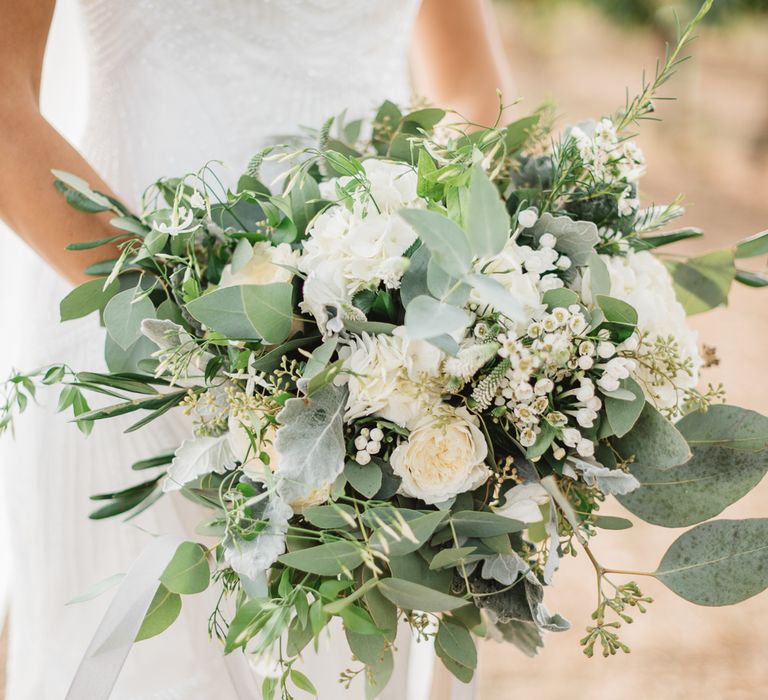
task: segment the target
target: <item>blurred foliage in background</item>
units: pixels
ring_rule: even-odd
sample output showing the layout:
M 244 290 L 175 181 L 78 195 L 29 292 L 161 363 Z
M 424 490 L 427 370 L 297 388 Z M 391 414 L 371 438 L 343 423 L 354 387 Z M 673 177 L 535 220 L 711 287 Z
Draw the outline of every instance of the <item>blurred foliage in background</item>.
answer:
M 664 26 L 673 21 L 676 12 L 683 22 L 696 12 L 701 3 L 700 0 L 687 0 L 683 2 L 671 3 L 660 0 L 583 0 L 596 4 L 610 17 L 622 22 Z M 768 12 L 768 0 L 717 0 L 705 20 L 714 23 L 722 23 L 734 20 L 745 14 Z
M 548 0 L 544 3 L 540 0 L 503 0 L 508 3 L 525 4 L 542 11 L 551 10 L 554 5 L 577 3 L 596 6 L 614 21 L 625 24 L 648 26 L 663 34 L 674 32 L 676 27 L 676 16 L 684 23 L 694 15 L 701 4 L 701 0 L 684 0 L 676 2 L 665 0 Z M 712 9 L 706 17 L 705 22 L 715 24 L 724 24 L 741 19 L 755 13 L 768 13 L 768 0 L 716 0 Z

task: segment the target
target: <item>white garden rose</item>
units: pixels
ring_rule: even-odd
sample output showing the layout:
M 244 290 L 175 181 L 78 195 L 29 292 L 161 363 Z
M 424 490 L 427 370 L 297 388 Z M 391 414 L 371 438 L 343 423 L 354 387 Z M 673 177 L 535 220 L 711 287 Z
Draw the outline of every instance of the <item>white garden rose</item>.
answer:
M 352 338 L 340 354 L 344 359 L 344 370 L 336 380 L 340 383 L 346 382 L 349 390 L 345 420 L 349 421 L 367 415 L 375 415 L 409 428 L 438 402 L 443 384 L 441 369 L 445 354 L 427 341 L 410 339 L 402 326 L 395 329 L 392 335 L 375 335 L 363 334 Z
M 395 474 L 402 479 L 399 493 L 417 498 L 428 504 L 440 503 L 461 493 L 473 490 L 483 484 L 492 473 L 484 462 L 488 452 L 485 438 L 478 426 L 478 420 L 464 408 L 455 409 L 444 406 L 434 414 L 424 416 L 413 428 L 406 442 L 401 443 L 391 454 L 390 463 Z
M 253 244 L 253 253 L 249 261 L 235 272 L 232 271 L 232 265 L 228 264 L 223 268 L 220 284 L 221 288 L 247 284 L 262 285 L 283 282 L 290 282 L 293 276 L 292 268 L 297 268 L 299 253 L 293 250 L 289 244 L 285 243 L 274 246 L 267 241 L 260 241 Z
M 676 297 L 671 277 L 664 264 L 648 251 L 629 252 L 626 256 L 601 256 L 609 271 L 611 283 L 610 295 L 629 303 L 638 313 L 638 329 L 646 334 L 646 342 L 638 348 L 639 355 L 653 356 L 653 343 L 658 339 L 674 338 L 679 348 L 679 360 L 690 362 L 691 372 L 678 371 L 671 382 L 654 374 L 642 363 L 638 364 L 633 374 L 643 388 L 648 399 L 659 409 L 675 409 L 681 400 L 681 390 L 694 388 L 697 384 L 702 361 L 698 346 L 698 333 L 689 327 L 684 309 Z M 586 303 L 592 302 L 590 273 L 587 269 L 582 280 L 581 293 Z

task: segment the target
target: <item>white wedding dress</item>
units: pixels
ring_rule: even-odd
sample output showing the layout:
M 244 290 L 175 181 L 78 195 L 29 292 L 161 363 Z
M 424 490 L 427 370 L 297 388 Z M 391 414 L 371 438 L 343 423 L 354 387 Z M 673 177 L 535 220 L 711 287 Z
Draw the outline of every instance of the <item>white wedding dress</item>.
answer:
M 84 50 L 76 48 L 74 35 L 53 35 L 60 52 L 50 57 L 44 87 L 63 98 L 48 111 L 53 123 L 84 112 L 77 147 L 123 200 L 137 208 L 142 189 L 158 176 L 191 173 L 211 159 L 223 160 L 232 180 L 257 150 L 280 135 L 315 126 L 346 108 L 350 115 L 367 115 L 384 97 L 407 104 L 410 98 L 407 51 L 418 0 L 210 0 L 201 3 L 178 0 L 80 0 L 78 28 L 85 37 Z M 202 513 L 179 497 L 167 497 L 132 522 L 87 520 L 94 505 L 88 496 L 139 482 L 145 473 L 132 473 L 129 464 L 179 444 L 188 429 L 182 417 L 169 417 L 133 435 L 124 436 L 119 420 L 96 425 L 92 436 L 85 440 L 66 416 L 55 413 L 56 393 L 46 390 L 18 421 L 15 440 L 8 434 L 0 440 L 0 468 L 4 481 L 7 540 L 2 560 L 8 559 L 10 633 L 7 700 L 61 700 L 112 593 L 82 604 L 64 605 L 95 583 L 128 568 L 155 532 L 192 535 Z M 0 373 L 63 360 L 76 369 L 102 369 L 103 331 L 94 317 L 59 325 L 57 308 L 69 286 L 7 230 L 0 231 L 0 293 L 1 315 Z M 185 598 L 181 617 L 166 634 L 135 645 L 111 697 L 117 700 L 153 699 L 228 700 L 237 696 L 216 643 L 207 640 L 206 623 L 212 601 L 204 595 Z M 304 670 L 317 683 L 322 700 L 363 698 L 360 685 L 346 695 L 337 682 L 339 671 L 352 665 L 345 644 L 335 633 L 317 656 L 309 655 Z M 413 675 L 429 676 L 429 663 L 412 672 L 409 690 L 407 655 L 401 654 L 388 697 L 415 698 Z M 70 52 L 81 50 L 87 66 L 87 96 L 84 106 L 75 101 L 84 75 L 71 69 Z

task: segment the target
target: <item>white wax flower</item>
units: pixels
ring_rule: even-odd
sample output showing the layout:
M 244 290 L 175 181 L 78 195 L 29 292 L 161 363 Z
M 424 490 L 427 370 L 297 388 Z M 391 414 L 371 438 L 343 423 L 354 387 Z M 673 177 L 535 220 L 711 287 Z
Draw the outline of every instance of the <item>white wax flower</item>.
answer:
M 415 425 L 406 442 L 401 443 L 392 453 L 390 461 L 394 473 L 403 479 L 399 491 L 405 495 L 417 498 L 428 504 L 440 503 L 461 493 L 473 490 L 483 484 L 492 473 L 484 462 L 487 455 L 487 445 L 476 418 L 463 408 L 453 409 L 445 405 L 434 414 L 425 416 Z

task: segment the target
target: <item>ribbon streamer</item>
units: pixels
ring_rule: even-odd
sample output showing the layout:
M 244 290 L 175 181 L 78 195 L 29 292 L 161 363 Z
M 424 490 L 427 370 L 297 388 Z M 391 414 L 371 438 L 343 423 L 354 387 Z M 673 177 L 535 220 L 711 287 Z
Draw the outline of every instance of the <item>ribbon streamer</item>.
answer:
M 156 538 L 146 546 L 125 577 L 100 623 L 76 672 L 66 696 L 66 700 L 107 700 L 117 680 L 158 587 L 160 577 L 179 546 L 185 540 L 175 535 L 167 535 Z

